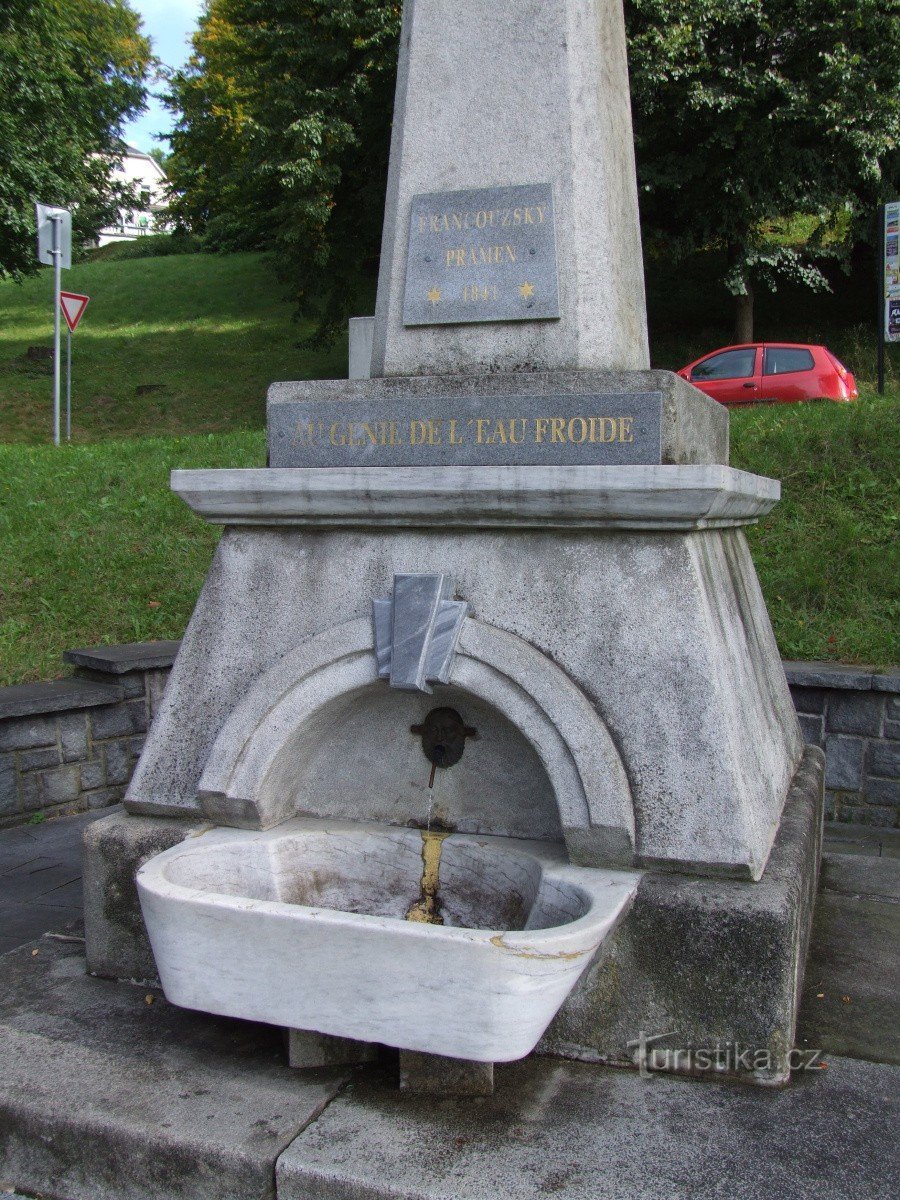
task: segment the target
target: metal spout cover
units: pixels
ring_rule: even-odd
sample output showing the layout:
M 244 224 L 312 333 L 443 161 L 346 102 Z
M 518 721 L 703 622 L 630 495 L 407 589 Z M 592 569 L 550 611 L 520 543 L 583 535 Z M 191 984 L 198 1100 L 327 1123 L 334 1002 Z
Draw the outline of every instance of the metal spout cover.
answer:
M 373 600 L 373 619 L 379 677 L 389 679 L 391 688 L 432 693 L 430 684 L 449 682 L 458 639 L 469 610 L 468 602 L 452 600 L 453 586 L 449 577 L 442 574 L 395 574 L 392 598 Z

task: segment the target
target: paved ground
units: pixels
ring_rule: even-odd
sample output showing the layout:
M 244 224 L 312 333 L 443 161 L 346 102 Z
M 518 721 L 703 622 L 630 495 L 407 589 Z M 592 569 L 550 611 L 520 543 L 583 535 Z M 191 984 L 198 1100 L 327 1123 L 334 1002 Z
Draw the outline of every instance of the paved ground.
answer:
M 828 852 L 834 854 L 861 855 L 896 859 L 900 858 L 900 830 L 893 830 L 834 823 L 825 823 L 825 847 Z
M 276 1030 L 176 1009 L 155 992 L 86 976 L 80 946 L 44 939 L 0 957 L 0 1181 L 26 1195 L 44 1194 L 60 1200 L 540 1200 L 559 1195 L 571 1200 L 880 1200 L 900 1195 L 896 1134 L 900 1111 L 900 1068 L 828 1056 L 828 1067 L 798 1074 L 784 1090 L 673 1078 L 538 1057 L 496 1067 L 497 1091 L 493 1098 L 456 1100 L 415 1097 L 397 1091 L 396 1062 L 357 1071 L 290 1071 Z
M 348 1073 L 336 1071 L 296 1072 L 287 1066 L 280 1029 L 191 1012 L 169 1005 L 158 991 L 88 977 L 80 944 L 44 939 L 0 956 L 0 1182 L 22 1192 L 69 1200 L 274 1200 L 274 1164 L 284 1149 L 337 1093 Z
M 845 852 L 833 853 L 829 843 L 824 854 L 798 1021 L 798 1042 L 813 1047 L 826 1047 L 830 1052 L 880 1062 L 900 1063 L 900 858 L 886 856 L 874 857 Z
M 82 916 L 81 865 L 81 831 L 86 824 L 110 810 L 44 821 L 38 825 L 25 824 L 0 831 L 0 955 L 5 953 L 50 931 L 64 931 Z
M 79 840 L 83 826 L 103 812 L 2 831 L 0 844 L 0 1196 L 48 1194 L 66 1200 L 476 1200 L 523 1200 L 562 1193 L 569 1200 L 769 1200 L 877 1200 L 900 1193 L 896 1145 L 900 1068 L 858 1059 L 896 1057 L 897 935 L 900 838 L 875 831 L 830 827 L 801 1022 L 801 1042 L 829 1048 L 827 1069 L 799 1075 L 786 1091 L 665 1078 L 540 1058 L 497 1068 L 497 1095 L 486 1101 L 421 1100 L 398 1093 L 391 1063 L 357 1073 L 289 1071 L 277 1030 L 173 1009 L 158 992 L 87 977 L 79 942 L 46 939 L 44 932 L 69 930 L 81 915 Z

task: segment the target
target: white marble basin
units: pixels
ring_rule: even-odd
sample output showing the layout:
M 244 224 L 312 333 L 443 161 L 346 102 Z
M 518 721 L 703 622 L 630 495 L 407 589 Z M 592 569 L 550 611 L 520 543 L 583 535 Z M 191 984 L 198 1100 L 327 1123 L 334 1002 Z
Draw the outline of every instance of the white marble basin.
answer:
M 177 1006 L 402 1048 L 479 1061 L 511 1061 L 529 1054 L 605 938 L 629 906 L 640 877 L 635 873 L 570 866 L 561 845 L 487 836 L 454 834 L 428 845 L 419 830 L 349 822 L 295 819 L 267 832 L 215 828 L 157 855 L 136 875 L 141 904 L 165 994 Z M 442 925 L 422 919 L 437 916 Z

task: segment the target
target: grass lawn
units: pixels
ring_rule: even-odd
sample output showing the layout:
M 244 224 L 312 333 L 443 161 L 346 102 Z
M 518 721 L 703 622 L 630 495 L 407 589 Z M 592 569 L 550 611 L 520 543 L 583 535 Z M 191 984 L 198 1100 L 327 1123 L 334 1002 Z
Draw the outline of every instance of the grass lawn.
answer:
M 265 459 L 264 434 L 255 431 L 176 438 L 146 438 L 69 447 L 0 445 L 0 685 L 59 675 L 63 649 L 99 643 L 180 637 L 190 615 L 218 535 L 168 490 L 168 473 L 174 467 L 261 466 Z M 814 404 L 738 411 L 732 416 L 733 465 L 782 478 L 785 497 L 769 518 L 750 532 L 751 544 L 783 657 L 891 664 L 899 660 L 900 570 L 897 551 L 898 496 L 896 451 L 900 397 L 867 397 L 855 405 Z
M 888 667 L 900 661 L 900 388 L 881 398 L 869 388 L 855 404 L 817 403 L 744 409 L 731 414 L 731 465 L 782 480 L 782 500 L 765 520 L 748 530 L 749 541 L 783 658 L 833 660 Z
M 87 645 L 181 637 L 195 603 L 220 531 L 198 519 L 168 488 L 169 471 L 176 467 L 262 466 L 265 462 L 265 436 L 259 431 L 172 438 L 146 438 L 69 447 L 0 445 L 0 686 L 65 674 L 60 658 L 62 650 Z
M 272 380 L 347 376 L 346 342 L 323 352 L 300 351 L 296 344 L 312 327 L 293 322 L 291 305 L 284 301 L 260 254 L 215 255 L 197 254 L 123 261 L 95 261 L 78 265 L 63 273 L 63 289 L 92 297 L 73 340 L 73 441 L 90 442 L 100 439 L 263 428 L 265 421 L 265 393 Z M 35 365 L 23 358 L 29 346 L 53 346 L 52 272 L 45 270 L 22 285 L 0 282 L 0 442 L 45 442 L 52 438 L 52 376 L 47 363 Z
M 346 345 L 318 355 L 295 348 L 305 328 L 295 325 L 258 255 L 192 256 L 87 263 L 65 274 L 65 289 L 90 294 L 93 300 L 76 338 L 73 446 L 49 446 L 51 380 L 22 361 L 27 346 L 49 343 L 49 276 L 46 272 L 22 287 L 0 283 L 0 685 L 60 675 L 62 650 L 82 645 L 180 637 L 189 619 L 218 535 L 167 490 L 173 467 L 262 466 L 265 459 L 264 396 L 271 380 L 346 375 Z M 859 403 L 763 407 L 732 412 L 732 465 L 782 479 L 783 501 L 749 537 L 782 654 L 785 658 L 828 659 L 887 667 L 900 661 L 900 567 L 896 540 L 900 493 L 900 373 L 893 364 L 889 394 L 881 399 L 865 386 Z M 654 342 L 654 362 L 677 367 L 692 358 L 687 338 L 672 329 Z M 157 389 L 138 397 L 139 384 L 158 384 Z M 729 339 L 712 332 L 713 346 Z

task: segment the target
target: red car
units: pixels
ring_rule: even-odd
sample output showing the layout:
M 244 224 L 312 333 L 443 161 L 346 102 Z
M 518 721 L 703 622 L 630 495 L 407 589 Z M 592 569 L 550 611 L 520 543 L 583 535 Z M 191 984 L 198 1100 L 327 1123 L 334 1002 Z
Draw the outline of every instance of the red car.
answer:
M 776 343 L 734 345 L 714 351 L 676 372 L 714 399 L 726 405 L 766 402 L 783 403 L 819 399 L 850 401 L 859 397 L 854 377 L 825 346 Z

